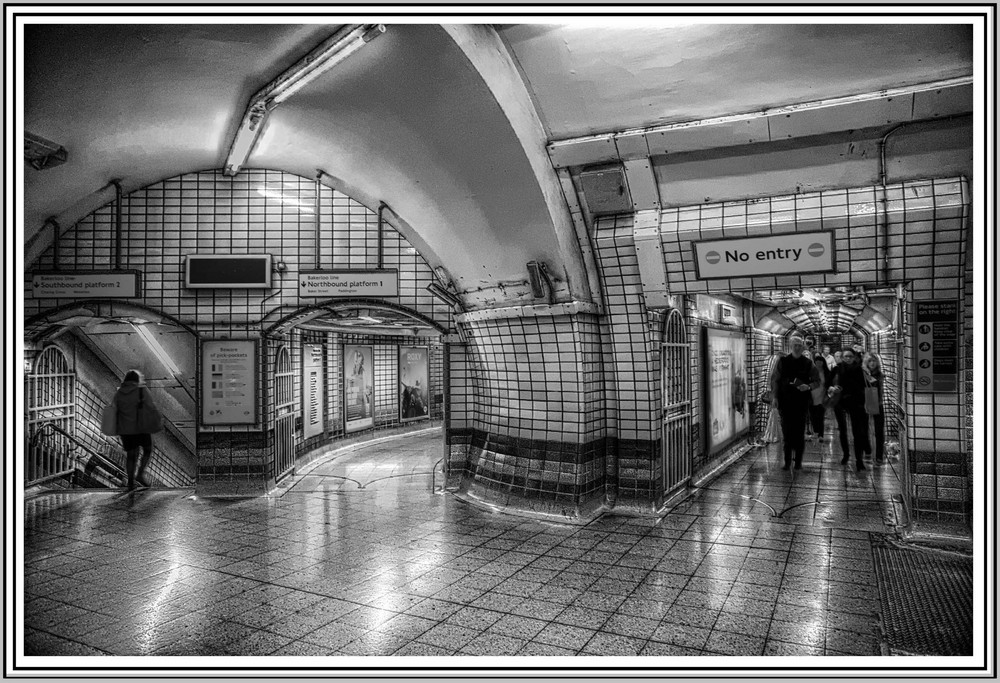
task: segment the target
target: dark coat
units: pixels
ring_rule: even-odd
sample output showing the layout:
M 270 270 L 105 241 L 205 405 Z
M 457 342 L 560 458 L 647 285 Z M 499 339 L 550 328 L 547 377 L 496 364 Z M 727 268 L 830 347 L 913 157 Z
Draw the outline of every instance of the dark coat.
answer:
M 860 364 L 850 365 L 842 364 L 837 366 L 838 370 L 833 383 L 842 389 L 839 401 L 839 406 L 845 409 L 863 409 L 865 401 L 865 388 L 866 384 L 864 370 Z
M 117 391 L 115 399 L 117 404 L 117 432 L 121 435 L 130 435 L 148 433 L 139 429 L 137 422 L 138 405 L 141 396 L 144 405 L 155 407 L 149 390 L 135 382 L 124 382 Z
M 811 390 L 819 386 L 822 380 L 816 367 L 810 359 L 803 356 L 796 358 L 790 354 L 779 359 L 776 364 L 770 380 L 772 391 L 778 402 L 779 410 L 796 409 L 804 410 L 811 404 Z M 802 391 L 796 387 L 801 384 L 808 385 L 810 391 Z

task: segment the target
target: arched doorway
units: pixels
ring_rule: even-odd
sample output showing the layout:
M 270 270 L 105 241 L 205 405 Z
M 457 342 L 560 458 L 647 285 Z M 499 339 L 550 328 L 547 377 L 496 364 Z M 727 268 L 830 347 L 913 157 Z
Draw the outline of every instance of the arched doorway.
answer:
M 101 413 L 129 369 L 138 370 L 164 419 L 164 427 L 153 440 L 153 454 L 144 474 L 153 487 L 182 487 L 194 484 L 198 473 L 195 438 L 195 415 L 196 337 L 190 327 L 167 314 L 138 303 L 107 299 L 78 301 L 38 313 L 25 322 L 26 349 L 42 349 L 29 380 L 28 406 L 40 406 L 26 414 L 26 430 L 30 438 L 60 404 L 64 413 L 45 430 L 56 434 L 57 428 L 70 443 L 68 450 L 76 459 L 74 485 L 93 486 L 120 486 L 123 478 L 124 455 L 119 438 L 101 432 Z M 68 360 L 61 364 L 54 360 L 56 351 Z
M 287 312 L 263 327 L 263 339 L 271 376 L 267 412 L 271 461 L 268 472 L 275 484 L 294 473 L 310 470 L 315 459 L 341 441 L 362 442 L 375 438 L 377 434 L 405 434 L 441 420 L 444 415 L 446 330 L 436 321 L 399 304 L 374 299 L 344 299 L 326 301 Z M 356 373 L 357 357 L 363 357 L 363 374 Z M 364 409 L 359 409 L 358 397 L 364 395 Z
M 74 370 L 62 350 L 56 346 L 51 345 L 44 348 L 34 362 L 26 380 L 26 438 L 24 484 L 29 486 L 60 476 L 74 469 L 75 449 L 72 439 L 75 431 L 76 413 L 76 379 Z
M 666 318 L 661 349 L 661 382 L 663 411 L 662 416 L 662 452 L 664 493 L 668 494 L 690 480 L 692 468 L 691 429 L 690 347 L 682 314 L 676 309 L 672 309 Z

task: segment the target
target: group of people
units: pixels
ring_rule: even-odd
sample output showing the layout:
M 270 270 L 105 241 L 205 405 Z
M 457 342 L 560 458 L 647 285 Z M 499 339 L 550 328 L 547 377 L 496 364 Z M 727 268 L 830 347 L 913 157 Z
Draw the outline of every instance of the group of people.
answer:
M 801 469 L 805 445 L 807 425 L 820 441 L 824 440 L 826 411 L 832 407 L 839 433 L 843 464 L 848 464 L 851 457 L 851 444 L 848 438 L 848 420 L 853 443 L 857 470 L 865 470 L 864 456 L 872 451 L 869 429 L 869 417 L 874 423 L 875 464 L 884 464 L 885 450 L 883 399 L 884 378 L 879 357 L 870 353 L 863 358 L 860 348 L 846 348 L 831 355 L 829 347 L 824 345 L 822 353 L 812 354 L 807 350 L 805 340 L 798 335 L 790 339 L 790 353 L 778 359 L 770 378 L 770 385 L 772 405 L 780 415 L 784 458 L 783 469 L 790 469 L 793 461 L 796 469 Z

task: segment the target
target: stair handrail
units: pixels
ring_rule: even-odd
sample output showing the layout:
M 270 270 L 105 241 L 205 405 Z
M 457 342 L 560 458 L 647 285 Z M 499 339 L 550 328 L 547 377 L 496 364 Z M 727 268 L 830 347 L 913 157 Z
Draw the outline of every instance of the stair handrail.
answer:
M 72 445 L 69 449 L 71 451 L 80 449 L 93 458 L 97 459 L 103 466 L 124 481 L 127 477 L 126 471 L 118 465 L 90 447 L 74 436 L 58 426 L 49 422 L 45 422 L 33 434 L 29 443 L 29 447 L 34 447 L 46 429 L 56 432 L 69 439 Z M 79 454 L 75 456 L 76 463 L 84 459 L 84 454 Z

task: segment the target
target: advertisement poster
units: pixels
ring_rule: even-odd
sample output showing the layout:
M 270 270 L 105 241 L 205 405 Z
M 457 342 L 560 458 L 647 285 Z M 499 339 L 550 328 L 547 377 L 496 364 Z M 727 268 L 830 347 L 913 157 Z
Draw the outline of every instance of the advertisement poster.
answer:
M 373 346 L 344 344 L 344 393 L 345 431 L 350 432 L 372 427 L 374 426 L 373 398 Z
M 257 344 L 256 340 L 206 340 L 202 342 L 201 375 L 201 423 L 207 425 L 256 424 Z
M 705 328 L 705 347 L 706 417 L 705 421 L 708 449 L 711 454 L 717 452 L 748 430 L 749 414 L 747 402 L 746 343 L 744 335 L 740 332 L 717 329 Z
M 400 405 L 400 421 L 407 421 L 427 418 L 429 414 L 428 397 L 428 347 L 399 347 Z
M 325 392 L 325 386 L 323 368 L 324 347 L 319 344 L 307 344 L 302 345 L 302 365 L 303 433 L 304 439 L 323 434 L 323 396 Z

